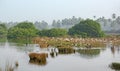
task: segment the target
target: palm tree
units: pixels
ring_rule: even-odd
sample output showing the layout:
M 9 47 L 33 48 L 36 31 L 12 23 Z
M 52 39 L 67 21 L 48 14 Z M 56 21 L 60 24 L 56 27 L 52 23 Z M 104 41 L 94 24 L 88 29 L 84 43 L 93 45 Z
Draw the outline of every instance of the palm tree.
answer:
M 114 12 L 112 15 L 112 19 L 115 20 L 116 16 L 116 14 Z

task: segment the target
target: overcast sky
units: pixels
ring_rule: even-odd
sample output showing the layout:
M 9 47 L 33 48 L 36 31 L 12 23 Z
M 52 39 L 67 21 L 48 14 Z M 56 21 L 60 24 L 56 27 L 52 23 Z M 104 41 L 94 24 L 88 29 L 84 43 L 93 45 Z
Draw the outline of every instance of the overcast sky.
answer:
M 19 21 L 26 21 L 24 20 L 32 21 L 32 22 L 45 20 L 46 21 L 49 23 L 51 23 L 54 18 L 56 20 L 61 19 L 59 20 L 66 18 L 71 18 L 72 16 L 86 18 L 88 17 L 89 18 L 93 17 L 95 14 L 97 17 L 104 16 L 107 18 L 112 16 L 110 15 L 113 13 L 117 13 L 115 14 L 120 15 L 120 0 L 0 0 L 0 21 L 7 22 L 14 21 L 12 22 Z

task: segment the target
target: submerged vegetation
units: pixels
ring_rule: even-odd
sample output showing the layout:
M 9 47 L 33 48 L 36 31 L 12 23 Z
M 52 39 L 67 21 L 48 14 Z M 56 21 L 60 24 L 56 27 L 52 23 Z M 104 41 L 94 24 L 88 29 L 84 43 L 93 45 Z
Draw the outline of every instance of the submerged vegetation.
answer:
M 62 48 L 58 48 L 59 55 L 60 54 L 66 54 L 75 53 L 75 50 L 73 48 L 69 48 L 61 47 Z
M 79 53 L 81 54 L 79 55 L 83 55 L 91 57 L 91 56 L 95 56 L 100 54 L 100 49 L 80 49 L 76 51 Z
M 116 70 L 120 70 L 120 63 L 113 62 L 110 66 L 111 68 Z

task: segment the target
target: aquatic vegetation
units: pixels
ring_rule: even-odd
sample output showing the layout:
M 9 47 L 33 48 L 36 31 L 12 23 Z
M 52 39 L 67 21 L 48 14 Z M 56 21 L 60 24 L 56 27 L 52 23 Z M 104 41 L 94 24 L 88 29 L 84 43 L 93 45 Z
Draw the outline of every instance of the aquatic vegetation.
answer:
M 110 65 L 111 68 L 116 70 L 120 70 L 120 63 L 114 62 Z
M 73 48 L 69 48 L 61 47 L 62 48 L 58 48 L 59 55 L 60 54 L 66 54 L 75 53 L 75 50 Z
M 51 52 L 50 55 L 53 59 L 55 57 L 59 54 L 56 52 Z
M 10 64 L 12 63 L 6 62 L 5 69 L 0 68 L 0 71 L 3 71 L 1 70 L 6 71 L 15 71 L 16 67 L 17 69 L 19 65 L 18 61 L 17 63 L 16 61 L 14 65 Z
M 81 49 L 77 50 L 77 51 L 82 54 L 95 55 L 100 53 L 100 49 Z
M 105 47 L 106 43 L 105 45 L 105 41 L 108 39 L 104 40 L 104 38 L 99 38 L 101 39 L 97 38 L 66 38 L 62 37 L 64 38 L 60 37 L 62 38 L 56 37 L 58 38 L 52 37 L 53 38 L 43 37 L 37 37 L 33 39 L 33 41 L 35 44 L 39 44 L 39 46 L 43 45 L 47 45 L 57 47 L 61 46 L 59 47 L 63 46 L 61 47 L 84 47 L 88 44 L 92 46 L 90 47 Z
M 108 42 L 109 42 L 113 45 L 116 46 L 120 45 L 120 36 L 108 36 L 110 37 L 106 37 Z
M 48 55 L 47 53 L 30 53 L 29 56 L 30 59 L 29 62 L 35 64 L 42 65 L 46 65 L 47 60 L 45 59 L 49 56 Z
M 55 56 L 54 52 L 52 52 L 50 53 L 51 57 L 55 57 Z
M 5 71 L 14 71 L 14 69 L 11 64 L 7 63 L 5 67 Z
M 89 57 L 93 57 L 96 56 L 100 54 L 100 49 L 81 49 L 77 50 L 78 54 L 79 52 L 80 54 L 81 55 Z
M 48 40 L 50 39 L 45 38 L 41 38 L 37 37 L 33 39 L 33 41 L 35 44 L 39 44 L 39 47 L 42 48 L 47 48 L 49 45 L 47 41 Z
M 19 65 L 18 61 L 16 61 L 15 64 L 16 67 L 20 66 Z

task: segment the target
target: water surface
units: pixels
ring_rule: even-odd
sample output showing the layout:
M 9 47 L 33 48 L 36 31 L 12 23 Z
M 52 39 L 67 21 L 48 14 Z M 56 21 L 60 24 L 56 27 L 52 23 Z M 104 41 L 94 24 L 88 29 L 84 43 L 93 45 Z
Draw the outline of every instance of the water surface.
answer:
M 57 54 L 57 56 L 51 57 L 50 55 L 48 56 L 46 64 L 42 65 L 32 64 L 34 63 L 29 63 L 29 58 L 28 53 L 31 52 L 38 51 L 36 52 L 40 52 L 47 51 L 45 52 L 49 53 L 48 49 L 41 49 L 35 45 L 31 45 L 33 44 L 26 46 L 19 46 L 14 43 L 10 43 L 6 42 L 7 43 L 0 43 L 0 69 L 4 70 L 5 68 L 6 63 L 8 63 L 14 66 L 14 64 L 17 60 L 19 64 L 18 68 L 15 69 L 15 71 L 115 71 L 110 68 L 109 69 L 109 64 L 111 64 L 113 62 L 120 62 L 120 49 L 118 47 L 120 46 L 116 46 L 115 49 L 111 49 L 109 46 L 105 46 L 107 47 L 103 49 L 92 50 L 86 51 L 88 50 L 78 50 L 74 53 L 68 54 Z

